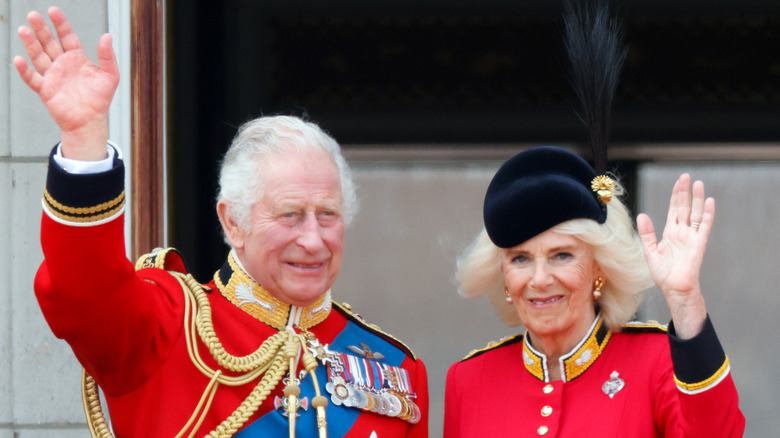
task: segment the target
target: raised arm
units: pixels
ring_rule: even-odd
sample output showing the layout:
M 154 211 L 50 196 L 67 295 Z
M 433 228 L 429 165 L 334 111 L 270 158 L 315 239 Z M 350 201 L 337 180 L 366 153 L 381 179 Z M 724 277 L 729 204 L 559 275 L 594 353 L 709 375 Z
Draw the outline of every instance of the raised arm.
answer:
M 13 60 L 21 78 L 39 97 L 60 129 L 62 153 L 65 157 L 85 161 L 96 161 L 106 158 L 106 145 L 108 138 L 108 110 L 119 81 L 119 72 L 110 34 L 103 34 L 98 43 L 97 54 L 98 64 L 91 63 L 79 40 L 62 11 L 55 7 L 50 7 L 48 14 L 58 38 L 57 39 L 39 12 L 30 12 L 27 17 L 31 27 L 21 26 L 18 32 L 30 60 L 30 64 L 21 56 L 16 56 Z
M 668 304 L 678 338 L 689 339 L 700 333 L 707 316 L 705 301 L 700 288 L 700 272 L 710 231 L 714 222 L 715 202 L 713 198 L 705 198 L 704 185 L 701 181 L 694 182 L 691 189 L 690 175 L 684 173 L 677 180 L 672 191 L 666 225 L 663 231 L 662 240 L 658 243 L 652 220 L 645 214 L 640 214 L 637 218 L 637 227 L 653 280 L 663 293 Z

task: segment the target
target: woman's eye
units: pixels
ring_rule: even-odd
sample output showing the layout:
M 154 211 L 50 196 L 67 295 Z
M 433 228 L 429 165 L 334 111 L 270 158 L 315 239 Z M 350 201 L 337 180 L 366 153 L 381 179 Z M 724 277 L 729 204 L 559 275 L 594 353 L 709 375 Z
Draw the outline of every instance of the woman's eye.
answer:
M 555 257 L 558 260 L 568 260 L 574 257 L 573 256 L 571 253 L 565 252 L 559 252 L 561 253 L 557 253 Z
M 521 264 L 527 262 L 528 258 L 526 256 L 522 255 L 517 255 L 519 256 L 515 256 L 512 260 L 513 263 L 517 263 Z

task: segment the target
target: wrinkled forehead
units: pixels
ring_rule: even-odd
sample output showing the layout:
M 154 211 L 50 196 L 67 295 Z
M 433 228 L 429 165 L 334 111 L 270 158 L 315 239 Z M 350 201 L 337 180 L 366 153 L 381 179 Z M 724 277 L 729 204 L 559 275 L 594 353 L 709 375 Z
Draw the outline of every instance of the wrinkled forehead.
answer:
M 273 199 L 301 199 L 318 200 L 332 204 L 336 201 L 340 206 L 342 202 L 342 196 L 340 176 L 338 168 L 334 160 L 326 151 L 316 150 L 309 151 L 293 151 L 286 153 L 276 152 L 269 154 L 263 158 L 260 164 L 259 175 L 263 184 L 263 191 Z

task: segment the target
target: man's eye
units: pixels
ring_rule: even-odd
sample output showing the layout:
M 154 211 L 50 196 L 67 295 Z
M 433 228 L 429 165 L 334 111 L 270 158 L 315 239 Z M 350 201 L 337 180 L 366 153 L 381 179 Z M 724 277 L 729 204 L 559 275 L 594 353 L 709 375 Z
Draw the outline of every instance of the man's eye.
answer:
M 339 218 L 341 217 L 341 213 L 340 210 L 336 209 L 323 209 L 318 212 L 318 216 L 330 219 Z

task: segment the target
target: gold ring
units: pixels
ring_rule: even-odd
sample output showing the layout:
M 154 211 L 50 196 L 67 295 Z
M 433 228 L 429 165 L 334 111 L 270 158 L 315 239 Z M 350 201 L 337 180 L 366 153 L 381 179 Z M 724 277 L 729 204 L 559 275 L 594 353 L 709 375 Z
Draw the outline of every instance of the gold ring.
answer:
M 700 222 L 695 222 L 691 221 L 690 223 L 690 227 L 694 228 L 694 229 L 698 230 L 700 225 Z

